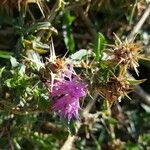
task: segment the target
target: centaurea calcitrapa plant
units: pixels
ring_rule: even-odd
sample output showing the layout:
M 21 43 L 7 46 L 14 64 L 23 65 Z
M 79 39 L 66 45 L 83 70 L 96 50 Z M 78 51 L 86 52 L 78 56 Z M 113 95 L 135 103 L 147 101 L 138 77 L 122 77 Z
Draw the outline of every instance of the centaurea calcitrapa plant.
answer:
M 71 119 L 75 119 L 79 120 L 79 112 L 80 106 L 79 99 L 86 96 L 89 92 L 92 96 L 93 92 L 94 92 L 99 94 L 109 102 L 110 108 L 117 100 L 121 100 L 125 96 L 129 98 L 128 93 L 132 91 L 133 83 L 140 83 L 144 80 L 134 81 L 129 77 L 127 73 L 128 69 L 134 69 L 137 74 L 138 60 L 144 58 L 141 52 L 141 46 L 137 43 L 125 41 L 126 42 L 121 42 L 119 38 L 115 35 L 117 41 L 114 43 L 116 43 L 111 50 L 111 54 L 107 48 L 103 50 L 106 56 L 101 58 L 103 59 L 99 62 L 95 61 L 96 54 L 90 51 L 82 50 L 74 54 L 68 58 L 63 57 L 63 58 L 56 57 L 53 44 L 52 43 L 51 49 L 51 53 L 50 57 L 45 65 L 43 76 L 45 80 L 45 84 L 47 87 L 50 96 L 52 100 L 52 111 L 57 113 L 60 117 L 65 118 L 70 122 Z M 73 61 L 72 56 L 80 55 L 86 56 L 86 59 L 81 56 L 81 61 Z M 75 71 L 74 67 L 80 68 L 82 73 L 82 79 Z
M 133 142 L 138 147 L 145 149 L 149 142 L 149 117 L 148 119 L 149 108 L 143 105 L 142 101 L 138 102 L 138 98 L 133 95 L 128 96 L 129 92 L 133 91 L 134 84 L 140 84 L 143 80 L 133 80 L 128 72 L 143 75 L 143 72 L 138 73 L 139 59 L 143 59 L 142 51 L 142 47 L 139 43 L 129 39 L 125 39 L 116 35 L 126 35 L 140 16 L 136 16 L 137 12 L 142 12 L 148 6 L 146 0 L 138 1 L 119 1 L 103 0 L 81 1 L 77 0 L 73 1 L 55 0 L 0 0 L 0 115 L 0 149 L 40 149 L 44 150 L 51 149 L 62 149 L 61 146 L 73 142 L 71 149 L 127 149 L 120 147 L 125 144 L 128 150 L 134 148 Z M 148 20 L 140 34 L 141 38 L 143 34 L 142 31 L 148 33 Z M 74 134 L 73 138 L 69 135 L 67 139 L 68 132 Z M 50 39 L 54 38 L 54 46 Z M 113 42 L 113 32 L 117 33 L 114 37 Z M 145 37 L 144 35 L 142 39 L 136 41 L 142 41 Z M 100 30 L 103 34 L 96 32 Z M 63 54 L 68 50 L 66 56 Z M 127 99 L 133 99 L 132 102 Z M 143 62 L 141 67 L 143 70 Z M 108 39 L 107 43 L 105 37 Z M 109 45 L 110 41 L 112 45 Z

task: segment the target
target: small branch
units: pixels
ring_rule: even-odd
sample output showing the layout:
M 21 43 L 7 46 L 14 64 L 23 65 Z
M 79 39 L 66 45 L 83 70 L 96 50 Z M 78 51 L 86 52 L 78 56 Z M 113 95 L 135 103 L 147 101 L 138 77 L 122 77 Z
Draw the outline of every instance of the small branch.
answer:
M 139 21 L 134 27 L 130 34 L 129 33 L 128 39 L 133 39 L 135 36 L 139 31 L 148 17 L 149 17 L 150 13 L 150 3 L 149 3 L 144 13 Z
M 83 112 L 83 117 L 86 117 L 88 113 L 89 113 L 96 101 L 98 96 L 96 93 L 94 97 L 95 98 L 91 97 L 92 98 L 91 102 L 90 100 Z
M 58 12 L 62 6 L 64 2 L 62 1 L 64 0 L 57 0 L 54 5 L 50 12 L 50 15 L 48 17 L 48 21 L 51 23 L 54 19 Z
M 139 95 L 142 99 L 141 98 L 142 103 L 144 103 L 149 106 L 150 106 L 150 94 L 147 93 L 138 85 L 134 87 L 134 91 L 135 91 L 137 95 Z

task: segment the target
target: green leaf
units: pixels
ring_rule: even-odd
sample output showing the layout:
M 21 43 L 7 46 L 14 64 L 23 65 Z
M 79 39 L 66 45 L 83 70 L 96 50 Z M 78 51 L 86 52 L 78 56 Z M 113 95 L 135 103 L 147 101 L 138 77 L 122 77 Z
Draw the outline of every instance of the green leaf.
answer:
M 16 58 L 12 57 L 10 57 L 10 60 L 12 67 L 17 67 L 19 63 L 17 62 Z
M 25 32 L 26 33 L 30 33 L 40 30 L 48 30 L 52 28 L 51 24 L 48 22 L 37 22 L 39 23 L 35 23 L 30 26 L 31 27 L 26 27 Z
M 20 70 L 18 70 L 18 74 L 22 77 L 24 77 L 25 76 L 26 66 L 22 64 L 21 63 L 18 69 Z
M 1 67 L 3 68 L 0 68 L 0 79 L 2 76 L 2 74 L 5 69 L 5 67 Z
M 65 11 L 63 21 L 63 27 L 62 25 L 63 31 L 64 41 L 68 50 L 72 53 L 76 52 L 75 51 L 75 44 L 73 35 L 71 26 L 73 22 L 75 19 L 75 17 L 70 15 L 70 11 Z
M 134 4 L 132 6 L 131 13 L 129 17 L 129 25 L 131 26 L 133 22 L 133 17 L 134 17 L 137 5 L 137 0 L 135 0 Z
M 131 85 L 137 85 L 142 83 L 147 79 L 144 79 L 140 80 L 128 80 Z
M 82 49 L 78 51 L 70 56 L 71 59 L 74 60 L 81 60 L 84 56 L 88 55 L 88 51 L 84 49 Z
M 40 68 L 44 67 L 44 64 L 42 63 L 40 55 L 36 52 L 32 50 L 30 51 L 29 52 L 29 56 L 28 56 L 30 60 L 31 58 L 32 63 L 33 62 L 31 67 L 32 67 L 39 71 L 40 69 Z
M 98 33 L 96 37 L 96 39 L 94 47 L 95 52 L 96 56 L 96 61 L 100 61 L 102 58 L 102 53 L 105 47 L 106 43 L 105 37 L 104 37 L 102 33 Z
M 32 40 L 33 48 L 37 48 L 48 49 L 50 48 L 49 45 L 48 45 L 36 40 L 34 40 L 33 42 Z
M 48 52 L 49 48 L 50 48 L 49 45 L 41 42 L 40 39 L 37 38 L 33 36 L 28 36 L 28 38 L 23 40 L 24 47 L 26 47 L 26 49 L 30 49 L 28 50 L 35 49 L 33 50 L 40 54 L 44 54 Z
M 150 113 L 150 106 L 144 105 L 146 104 L 141 104 L 141 105 L 146 112 L 149 113 Z
M 111 117 L 106 118 L 109 120 L 107 120 L 109 124 L 117 124 L 119 122 L 117 120 Z
M 48 52 L 47 50 L 50 48 L 49 47 L 48 45 L 36 40 L 32 40 L 32 44 L 33 48 L 36 52 L 40 54 L 44 54 Z M 46 50 L 44 49 L 48 49 Z
M 12 55 L 12 53 L 7 51 L 0 50 L 0 58 L 9 59 Z

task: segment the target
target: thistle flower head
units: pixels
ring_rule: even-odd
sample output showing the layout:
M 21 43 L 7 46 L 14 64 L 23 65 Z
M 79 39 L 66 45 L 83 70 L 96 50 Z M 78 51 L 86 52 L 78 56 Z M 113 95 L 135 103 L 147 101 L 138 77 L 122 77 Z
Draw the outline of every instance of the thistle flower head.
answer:
M 125 76 L 120 76 L 120 74 L 117 78 L 116 76 L 110 78 L 109 82 L 104 86 L 97 89 L 97 90 L 101 95 L 107 99 L 111 107 L 112 105 L 115 101 L 119 100 L 123 97 L 125 96 L 129 98 L 129 99 L 131 98 L 127 95 L 132 89 L 131 85 L 127 77 Z
M 75 72 L 73 64 L 68 59 L 68 61 L 64 58 L 57 58 L 55 54 L 54 46 L 52 41 L 50 47 L 51 46 L 50 51 L 51 49 L 50 58 L 49 57 L 48 62 L 45 66 L 45 70 L 43 73 L 44 76 L 46 80 L 46 85 L 48 89 L 50 96 L 52 99 L 52 109 L 55 113 L 56 111 L 60 117 L 64 117 L 68 119 L 69 122 L 72 118 L 80 119 L 79 118 L 79 116 L 78 111 L 80 107 L 79 101 L 80 97 L 86 96 L 87 90 L 87 84 L 83 82 Z
M 73 68 L 73 64 L 63 64 L 63 67 L 57 71 L 53 73 L 51 71 L 51 79 L 46 81 L 46 84 L 50 93 L 51 98 L 52 96 L 52 101 L 53 105 L 52 109 L 55 113 L 56 111 L 60 117 L 64 117 L 68 119 L 69 122 L 72 118 L 80 119 L 79 118 L 79 116 L 78 111 L 80 107 L 79 101 L 80 97 L 86 96 L 87 86 L 76 74 Z M 52 65 L 56 68 L 55 69 L 51 69 L 53 70 L 57 69 L 57 60 L 55 60 Z
M 69 121 L 73 118 L 79 119 L 78 109 L 80 108 L 79 101 L 80 97 L 82 97 L 86 95 L 86 87 L 87 87 L 85 83 L 81 83 L 83 82 L 76 76 L 71 80 L 67 80 L 63 79 L 58 81 L 55 81 L 51 94 L 53 101 L 53 111 L 58 112 L 58 114 L 62 117 L 66 117 L 68 120 Z
M 138 72 L 137 67 L 139 66 L 138 61 L 140 59 L 144 59 L 144 57 L 141 53 L 142 51 L 142 47 L 140 43 L 136 43 L 132 40 L 130 40 L 126 39 L 123 43 L 117 36 L 118 35 L 115 35 L 116 39 L 115 45 L 111 46 L 114 48 L 112 48 L 113 52 L 112 50 L 113 60 L 112 58 L 113 63 L 117 63 L 116 64 L 121 66 L 127 69 L 134 69 L 137 75 L 138 75 Z

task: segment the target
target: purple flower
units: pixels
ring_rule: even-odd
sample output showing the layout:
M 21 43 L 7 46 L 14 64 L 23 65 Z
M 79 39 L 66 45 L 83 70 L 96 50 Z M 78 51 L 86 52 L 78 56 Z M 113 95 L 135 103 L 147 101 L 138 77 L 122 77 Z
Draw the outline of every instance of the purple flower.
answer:
M 79 101 L 80 97 L 86 96 L 87 86 L 88 85 L 84 83 L 79 79 L 80 78 L 76 76 L 72 78 L 71 79 L 71 74 L 67 73 L 69 74 L 69 77 L 67 79 L 67 75 L 63 78 L 54 82 L 53 88 L 51 94 L 53 101 L 53 111 L 57 112 L 61 117 L 66 117 L 68 120 L 69 121 L 73 118 L 79 119 L 79 116 L 78 111 L 80 107 Z

